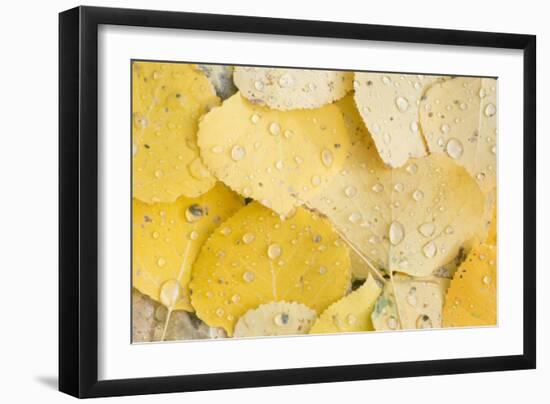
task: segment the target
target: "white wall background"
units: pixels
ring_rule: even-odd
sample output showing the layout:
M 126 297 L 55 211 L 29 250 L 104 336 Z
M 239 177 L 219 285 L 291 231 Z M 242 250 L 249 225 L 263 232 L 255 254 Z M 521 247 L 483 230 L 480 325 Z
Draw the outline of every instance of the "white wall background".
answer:
M 0 83 L 0 269 L 1 326 L 0 331 L 0 396 L 3 402 L 68 402 L 70 398 L 56 391 L 57 375 L 57 12 L 79 4 L 73 1 L 61 0 L 54 3 L 33 1 L 9 2 L 3 5 L 0 41 L 1 50 Z M 548 213 L 542 207 L 550 205 L 547 174 L 550 164 L 543 151 L 550 148 L 548 114 L 550 102 L 545 92 L 550 90 L 548 77 L 544 73 L 550 70 L 550 31 L 543 2 L 531 0 L 519 2 L 475 1 L 465 0 L 457 2 L 395 0 L 369 3 L 355 0 L 321 1 L 303 1 L 213 0 L 195 3 L 165 0 L 147 1 L 89 1 L 89 5 L 160 9 L 399 25 L 530 33 L 538 36 L 538 218 L 538 263 L 550 262 L 547 244 L 550 240 L 544 229 L 549 223 Z M 550 275 L 542 266 L 538 271 L 538 340 L 538 370 L 511 372 L 313 385 L 119 398 L 110 401 L 134 403 L 174 402 L 201 403 L 297 402 L 304 400 L 330 403 L 344 400 L 428 402 L 462 403 L 473 399 L 477 402 L 523 401 L 528 397 L 548 397 L 546 385 L 550 377 L 550 324 L 546 310 L 550 308 Z

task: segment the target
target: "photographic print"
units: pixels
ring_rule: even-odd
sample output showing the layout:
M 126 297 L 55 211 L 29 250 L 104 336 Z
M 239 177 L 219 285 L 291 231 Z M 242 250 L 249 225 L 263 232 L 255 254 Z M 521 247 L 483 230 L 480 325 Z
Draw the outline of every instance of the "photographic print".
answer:
M 402 73 L 219 65 L 135 60 L 131 62 L 132 244 L 132 325 L 132 343 L 228 338 L 263 337 L 489 326 L 497 326 L 497 78 Z

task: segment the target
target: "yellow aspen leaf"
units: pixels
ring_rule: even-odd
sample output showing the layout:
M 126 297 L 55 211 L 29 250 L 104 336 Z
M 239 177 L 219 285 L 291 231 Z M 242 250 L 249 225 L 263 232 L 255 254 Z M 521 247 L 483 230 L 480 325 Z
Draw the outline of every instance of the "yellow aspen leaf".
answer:
M 496 246 L 480 243 L 475 246 L 455 274 L 447 292 L 443 313 L 443 326 L 449 327 L 489 326 L 497 323 L 497 295 Z
M 383 164 L 369 138 L 365 138 L 362 142 L 358 142 L 350 149 L 346 163 L 340 174 L 334 177 L 331 183 L 316 194 L 308 201 L 308 205 L 328 217 L 345 240 L 358 252 L 376 266 L 389 272 L 397 271 L 416 276 L 426 276 L 455 257 L 464 242 L 484 231 L 478 220 L 484 210 L 485 198 L 474 181 L 463 168 L 457 165 L 448 157 L 438 154 L 411 160 L 402 168 L 392 169 Z
M 328 221 L 302 208 L 297 208 L 294 214 L 282 221 L 276 213 L 256 202 L 252 202 L 240 210 L 220 226 L 205 243 L 194 265 L 190 287 L 192 291 L 192 304 L 199 318 L 212 327 L 223 327 L 231 337 L 236 322 L 244 313 L 263 304 L 279 301 L 303 303 L 319 313 L 330 304 L 344 295 L 350 284 L 349 261 L 347 247 L 341 242 Z
M 316 312 L 303 304 L 282 302 L 275 302 L 261 305 L 257 308 L 249 310 L 236 322 L 233 338 L 245 337 L 292 335 L 307 334 L 317 317 Z
M 377 302 L 372 315 L 372 322 L 376 330 L 414 329 L 437 328 L 441 327 L 442 310 L 445 292 L 449 283 L 448 279 L 433 277 L 427 279 L 411 278 L 404 276 L 394 275 L 393 279 L 385 285 L 384 290 Z
M 133 200 L 133 286 L 142 293 L 161 303 L 171 310 L 182 310 L 193 311 L 189 298 L 188 284 L 192 266 L 201 246 L 215 228 L 224 220 L 244 204 L 242 199 L 219 182 L 213 189 L 197 198 L 180 197 L 175 203 L 161 203 L 149 205 L 136 199 Z
M 351 93 L 334 103 L 341 111 L 351 144 L 354 144 L 370 135 L 363 122 L 362 118 L 359 113 L 356 106 L 353 93 Z
M 310 334 L 329 333 L 370 331 L 374 330 L 371 319 L 371 314 L 375 305 L 376 301 L 382 290 L 372 276 L 369 276 L 363 285 L 327 308 L 321 315 L 310 330 Z
M 343 97 L 352 87 L 353 73 L 349 72 L 321 70 L 250 67 L 235 67 L 234 82 L 244 96 L 254 104 L 264 105 L 270 108 L 284 111 L 296 109 L 311 109 L 321 107 Z
M 329 105 L 315 110 L 279 111 L 271 110 L 265 107 L 254 105 L 237 93 L 224 102 L 222 106 L 211 111 L 201 120 L 198 136 L 198 142 L 203 160 L 217 178 L 244 196 L 253 198 L 281 215 L 285 215 L 302 200 L 311 195 L 337 173 L 344 163 L 346 153 L 349 147 L 349 140 L 342 116 L 337 106 Z
M 418 119 L 418 112 L 420 101 L 428 86 L 436 82 L 441 82 L 447 78 L 440 76 L 431 76 L 379 73 L 357 72 L 354 79 L 355 100 L 361 115 L 373 139 L 379 154 L 384 163 L 392 167 L 401 167 L 412 157 L 422 157 L 427 154 Z
M 421 102 L 419 114 L 421 126 L 430 152 L 434 153 L 445 154 L 464 167 L 477 182 L 484 192 L 489 193 L 496 187 L 497 118 L 497 83 L 495 79 L 461 77 L 457 77 L 450 80 L 434 84 L 428 89 Z
M 206 192 L 214 186 L 215 180 L 201 161 L 196 141 L 196 135 L 199 118 L 213 106 L 219 105 L 219 100 L 212 85 L 203 73 L 193 65 L 175 63 L 133 62 L 132 67 L 133 163 L 133 196 L 141 201 L 148 203 L 163 202 L 173 202 L 181 195 L 188 197 L 196 197 Z

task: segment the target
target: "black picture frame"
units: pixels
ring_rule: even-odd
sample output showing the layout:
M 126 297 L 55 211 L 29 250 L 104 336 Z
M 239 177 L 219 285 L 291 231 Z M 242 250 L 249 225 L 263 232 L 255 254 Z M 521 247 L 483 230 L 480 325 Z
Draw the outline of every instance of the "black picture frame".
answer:
M 81 398 L 298 384 L 510 370 L 536 368 L 536 360 L 536 100 L 536 36 L 530 35 L 417 28 L 333 22 L 126 9 L 79 7 L 59 13 L 59 297 L 59 391 Z M 523 351 L 522 355 L 308 368 L 129 379 L 100 381 L 98 377 L 98 61 L 98 27 L 102 24 L 199 30 L 398 42 L 516 49 L 523 50 L 524 70 L 523 116 L 524 166 L 523 213 L 524 226 L 523 299 Z

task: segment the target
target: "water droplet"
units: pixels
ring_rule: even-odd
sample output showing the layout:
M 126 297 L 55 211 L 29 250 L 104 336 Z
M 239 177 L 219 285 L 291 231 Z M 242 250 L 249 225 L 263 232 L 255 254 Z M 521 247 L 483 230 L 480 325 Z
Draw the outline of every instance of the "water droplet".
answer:
M 333 161 L 333 156 L 331 151 L 327 149 L 324 149 L 321 154 L 321 158 L 322 162 L 326 167 L 330 167 L 332 165 Z
M 257 91 L 262 91 L 264 89 L 264 85 L 263 82 L 258 80 L 259 81 L 255 81 L 254 86 Z
M 190 239 L 193 240 L 197 240 L 199 236 L 199 233 L 195 230 L 193 230 L 189 235 Z
M 320 177 L 315 175 L 311 179 L 311 184 L 316 187 L 320 185 L 321 183 L 321 179 Z
M 251 188 L 249 187 L 245 187 L 242 192 L 243 192 L 243 195 L 248 196 L 250 196 L 252 193 L 253 192 Z
M 380 243 L 380 237 L 377 236 L 377 235 L 373 235 L 368 239 L 369 243 L 373 244 L 377 244 Z
M 161 257 L 160 256 L 157 260 L 157 266 L 162 267 L 166 264 L 166 262 L 165 258 Z
M 244 158 L 246 154 L 246 152 L 245 148 L 239 145 L 236 145 L 232 148 L 231 153 L 231 157 L 235 162 Z
M 397 192 L 403 192 L 404 190 L 404 185 L 401 183 L 396 183 L 394 186 L 394 190 Z
M 167 307 L 173 307 L 180 299 L 182 290 L 178 281 L 174 279 L 166 281 L 162 284 L 159 296 L 162 304 Z
M 423 314 L 419 316 L 416 321 L 416 327 L 417 329 L 421 329 L 432 328 L 432 322 L 429 316 L 424 314 Z
M 489 275 L 485 275 L 482 280 L 484 284 L 488 285 L 492 283 L 492 277 Z
M 216 309 L 216 314 L 218 317 L 222 317 L 224 314 L 225 313 L 223 307 L 222 309 L 221 307 Z
M 497 148 L 495 144 L 494 146 L 492 146 L 491 150 L 492 154 L 495 154 L 495 156 L 497 152 Z
M 158 232 L 154 231 L 151 235 L 153 239 L 158 239 L 160 235 Z
M 378 193 L 382 192 L 384 190 L 384 186 L 380 183 L 377 183 L 371 187 L 372 191 Z
M 484 112 L 487 117 L 491 117 L 495 115 L 496 113 L 496 107 L 494 104 L 490 103 L 486 106 Z
M 415 307 L 417 304 L 417 296 L 416 298 L 415 294 L 408 294 L 406 298 L 407 303 L 412 306 Z
M 451 129 L 449 125 L 447 124 L 442 124 L 440 128 L 441 132 L 445 134 L 449 133 L 450 129 Z
M 360 222 L 362 218 L 361 214 L 357 212 L 353 212 L 348 218 L 348 220 L 352 223 L 356 224 Z
M 218 145 L 211 147 L 211 152 L 217 154 L 221 154 L 224 150 L 224 148 L 222 146 Z
M 465 103 L 461 103 L 459 106 L 460 109 L 462 110 L 466 110 L 467 108 L 467 104 Z
M 253 114 L 250 119 L 253 124 L 257 124 L 260 120 L 260 116 L 257 114 Z
M 243 273 L 243 280 L 248 283 L 252 282 L 255 278 L 255 274 L 253 272 L 247 271 Z
M 273 136 L 277 136 L 280 134 L 281 128 L 278 122 L 272 122 L 269 127 L 269 131 Z
M 357 319 L 357 318 L 353 313 L 352 315 L 351 313 L 347 315 L 346 320 L 346 321 L 348 325 L 352 325 L 356 323 Z
M 418 229 L 419 232 L 425 237 L 432 237 L 435 232 L 435 225 L 431 222 L 427 222 L 422 224 L 421 224 Z
M 137 156 L 136 155 L 138 151 L 138 146 L 134 144 L 133 143 L 132 150 L 133 156 Z
M 185 216 L 186 220 L 190 223 L 193 223 L 199 220 L 203 215 L 203 210 L 200 205 L 196 204 L 192 204 L 187 208 L 185 212 Z
M 484 98 L 486 95 L 486 90 L 484 88 L 480 88 L 479 92 L 479 96 L 480 98 Z
M 322 275 L 326 274 L 327 272 L 327 268 L 323 266 L 322 265 L 319 269 L 319 273 Z
M 383 84 L 388 85 L 391 81 L 390 77 L 386 76 L 383 76 L 381 79 L 383 83 Z
M 284 131 L 284 134 L 285 138 L 290 139 L 294 134 L 294 132 L 290 130 L 288 130 L 288 129 Z
M 267 252 L 268 257 L 271 259 L 276 259 L 281 255 L 282 251 L 282 249 L 280 245 L 275 243 L 270 245 L 269 246 Z
M 397 328 L 398 322 L 397 324 L 397 319 L 393 316 L 389 316 L 386 322 L 386 323 L 389 329 L 394 330 Z
M 411 132 L 416 133 L 418 132 L 419 128 L 418 122 L 417 121 L 413 121 L 412 123 L 411 121 L 410 128 Z
M 423 199 L 424 195 L 424 193 L 420 190 L 415 190 L 412 195 L 412 198 L 417 202 Z
M 227 236 L 231 234 L 232 230 L 230 227 L 225 227 L 221 229 L 221 233 L 225 236 Z
M 400 96 L 395 99 L 395 103 L 397 107 L 400 112 L 404 112 L 408 109 L 409 105 L 409 103 L 407 99 L 403 97 Z
M 375 123 L 372 127 L 372 132 L 375 133 L 379 133 L 381 129 L 379 124 L 377 124 Z
M 249 244 L 253 242 L 255 239 L 255 235 L 252 233 L 245 233 L 242 238 L 242 239 L 245 244 Z
M 239 302 L 241 298 L 239 294 L 235 294 L 231 297 L 231 301 L 236 304 L 237 303 Z
M 405 234 L 405 230 L 403 226 L 400 222 L 394 221 L 390 224 L 389 231 L 389 237 L 391 244 L 396 245 L 398 245 L 404 238 Z
M 406 167 L 406 171 L 410 174 L 413 175 L 417 173 L 418 172 L 418 168 L 417 164 L 413 163 L 411 163 Z
M 280 87 L 285 88 L 289 87 L 294 85 L 294 80 L 291 74 L 285 73 L 279 78 L 278 83 Z
M 435 243 L 433 242 L 429 242 L 423 247 L 422 251 L 425 257 L 429 258 L 433 258 L 437 253 L 437 247 Z
M 353 198 L 357 193 L 357 191 L 356 187 L 349 185 L 351 186 L 347 186 L 344 190 L 344 194 L 349 198 Z
M 445 229 L 445 233 L 449 235 L 454 233 L 454 228 L 451 226 L 447 226 Z
M 454 159 L 460 158 L 462 156 L 463 152 L 463 146 L 461 142 L 457 139 L 455 138 L 451 138 L 447 143 L 446 147 L 446 151 L 449 156 Z
M 157 179 L 161 179 L 159 178 L 163 177 L 164 173 L 163 171 L 159 169 L 160 170 L 156 170 L 154 174 Z
M 289 315 L 286 313 L 280 313 L 276 315 L 275 315 L 273 319 L 274 323 L 278 326 L 283 326 L 288 324 L 289 320 Z

